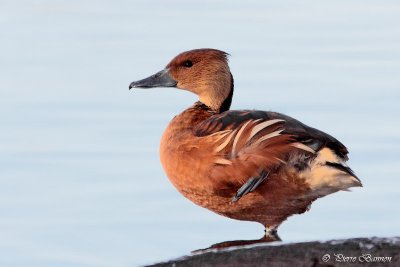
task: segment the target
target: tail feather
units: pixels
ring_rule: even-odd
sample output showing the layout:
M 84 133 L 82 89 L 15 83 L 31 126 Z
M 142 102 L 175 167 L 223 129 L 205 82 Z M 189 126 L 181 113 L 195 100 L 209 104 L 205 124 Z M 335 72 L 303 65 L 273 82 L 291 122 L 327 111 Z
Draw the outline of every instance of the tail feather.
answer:
M 331 162 L 327 161 L 326 164 L 327 166 L 331 166 L 332 167 L 340 170 L 348 174 L 356 179 L 361 185 L 361 180 L 357 177 L 352 169 L 346 165 L 339 163 L 335 162 Z

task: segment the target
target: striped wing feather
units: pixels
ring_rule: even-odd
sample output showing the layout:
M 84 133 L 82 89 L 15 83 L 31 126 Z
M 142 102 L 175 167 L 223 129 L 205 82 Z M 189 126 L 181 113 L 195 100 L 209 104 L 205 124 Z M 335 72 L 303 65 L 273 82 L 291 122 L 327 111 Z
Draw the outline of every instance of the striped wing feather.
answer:
M 194 134 L 207 139 L 206 143 L 213 142 L 214 146 L 214 159 L 215 167 L 212 169 L 211 178 L 221 182 L 225 181 L 229 182 L 236 181 L 237 187 L 245 184 L 248 180 L 258 176 L 265 171 L 269 172 L 274 170 L 285 164 L 289 156 L 294 153 L 313 154 L 324 146 L 328 146 L 332 147 L 334 151 L 338 151 L 339 156 L 346 158 L 347 150 L 341 143 L 329 135 L 315 129 L 307 126 L 287 116 L 278 113 L 259 111 L 228 111 L 209 118 L 195 127 Z
M 283 134 L 287 134 L 292 136 L 294 140 L 299 142 L 312 148 L 313 150 L 318 151 L 323 147 L 327 147 L 333 150 L 337 155 L 347 161 L 347 156 L 348 152 L 346 147 L 336 139 L 330 135 L 314 128 L 310 127 L 291 117 L 280 113 L 255 110 L 245 110 L 239 111 L 235 110 L 233 111 L 228 111 L 212 116 L 195 127 L 194 132 L 195 136 L 204 136 L 224 130 L 236 129 L 245 122 L 250 120 L 257 121 L 265 121 L 278 119 L 284 121 L 284 129 Z

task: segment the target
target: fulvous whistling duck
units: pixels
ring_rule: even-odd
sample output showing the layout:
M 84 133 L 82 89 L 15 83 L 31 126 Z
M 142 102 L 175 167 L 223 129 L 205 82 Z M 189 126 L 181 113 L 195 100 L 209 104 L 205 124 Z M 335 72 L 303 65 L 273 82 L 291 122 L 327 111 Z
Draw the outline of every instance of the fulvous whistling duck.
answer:
M 265 226 L 267 233 L 274 232 L 287 217 L 307 211 L 311 203 L 316 199 L 341 190 L 346 190 L 350 187 L 362 186 L 360 181 L 351 169 L 346 165 L 348 151 L 344 145 L 333 137 L 323 132 L 308 126 L 288 116 L 274 112 L 254 110 L 230 110 L 234 87 L 234 81 L 228 65 L 227 53 L 213 49 L 196 49 L 179 54 L 161 71 L 147 78 L 130 83 L 129 88 L 174 87 L 192 92 L 199 96 L 199 101 L 172 119 L 162 137 L 160 147 L 161 162 L 169 179 L 179 192 L 194 203 L 221 215 L 234 219 L 259 222 Z

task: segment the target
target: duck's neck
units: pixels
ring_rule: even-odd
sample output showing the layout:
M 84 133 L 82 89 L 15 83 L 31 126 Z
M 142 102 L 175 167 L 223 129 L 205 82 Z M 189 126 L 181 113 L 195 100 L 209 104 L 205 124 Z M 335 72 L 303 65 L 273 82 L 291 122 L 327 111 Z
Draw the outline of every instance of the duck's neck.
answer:
M 219 109 L 220 114 L 221 113 L 225 111 L 229 110 L 232 102 L 234 87 L 234 80 L 232 74 L 230 74 L 231 78 L 231 82 L 230 91 L 228 95 L 222 103 Z
M 176 136 L 177 138 L 181 138 L 179 134 L 187 130 L 191 133 L 193 128 L 209 118 L 210 117 L 216 114 L 216 112 L 206 105 L 199 101 L 198 101 L 178 115 L 173 118 L 168 127 L 166 131 L 169 136 Z
M 229 110 L 232 102 L 234 87 L 234 82 L 232 74 L 229 72 L 230 77 L 229 82 L 230 83 L 224 84 L 218 84 L 224 88 L 212 88 L 211 90 L 207 90 L 207 93 L 208 92 L 206 96 L 200 96 L 200 101 L 213 111 L 217 113 L 221 113 L 225 111 Z M 213 95 L 209 94 L 209 92 L 213 92 Z M 229 92 L 227 89 L 225 88 L 229 88 Z

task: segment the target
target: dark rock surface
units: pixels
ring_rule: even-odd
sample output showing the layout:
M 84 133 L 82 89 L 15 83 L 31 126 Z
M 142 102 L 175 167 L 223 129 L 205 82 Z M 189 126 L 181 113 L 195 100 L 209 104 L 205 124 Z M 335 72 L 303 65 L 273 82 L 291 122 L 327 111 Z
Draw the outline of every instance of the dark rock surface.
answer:
M 168 262 L 155 264 L 149 266 L 156 267 L 206 266 L 225 267 L 236 267 L 267 266 L 274 267 L 278 266 L 303 267 L 357 266 L 361 266 L 365 267 L 370 266 L 379 267 L 383 266 L 400 267 L 400 237 L 386 238 L 372 237 L 374 238 L 357 238 L 341 240 L 333 240 L 324 242 L 282 243 L 265 243 L 219 249 L 212 249 L 206 250 Z

